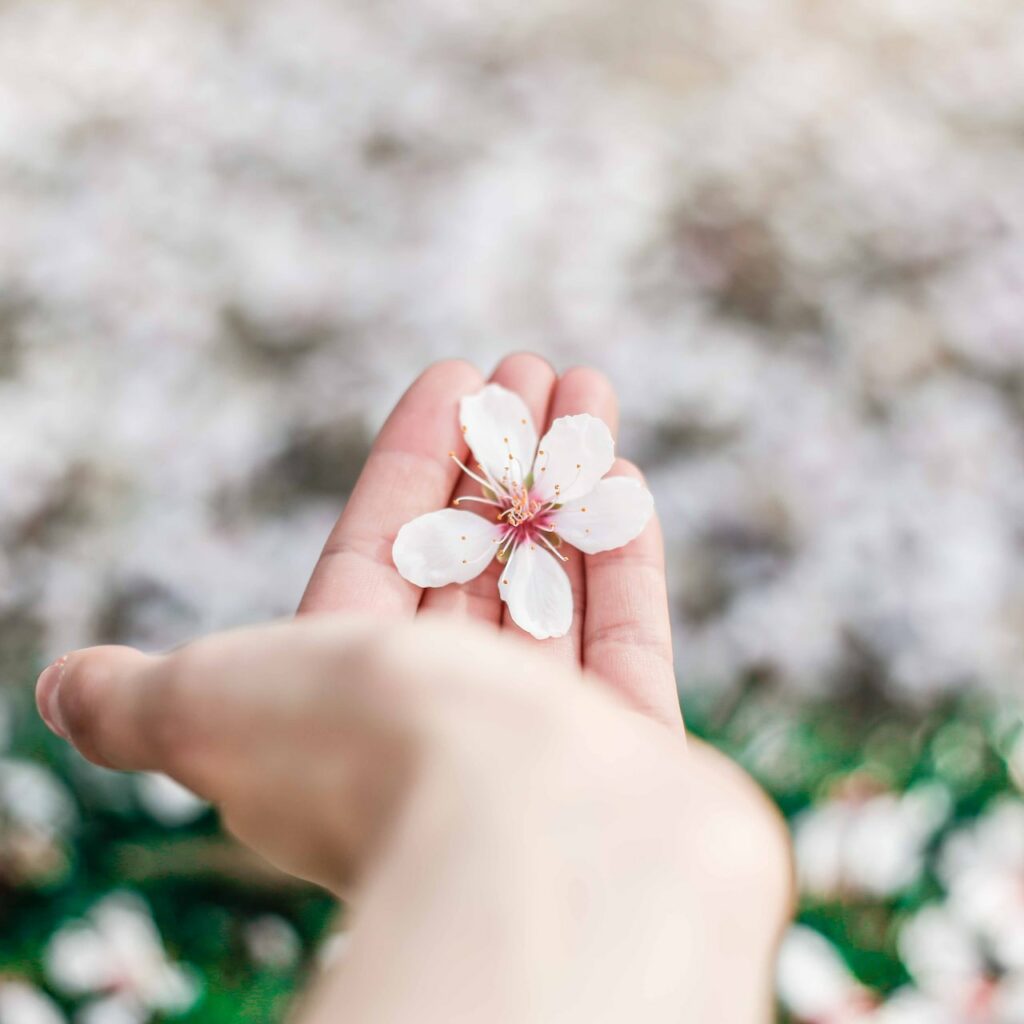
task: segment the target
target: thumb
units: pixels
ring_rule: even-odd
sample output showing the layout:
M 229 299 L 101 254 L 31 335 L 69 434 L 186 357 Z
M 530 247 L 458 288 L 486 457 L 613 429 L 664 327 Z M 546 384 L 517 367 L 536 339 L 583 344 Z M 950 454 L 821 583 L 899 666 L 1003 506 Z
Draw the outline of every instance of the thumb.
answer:
M 36 688 L 36 703 L 41 717 L 53 732 L 74 744 L 89 760 L 107 767 L 121 767 L 146 770 L 156 767 L 157 753 L 152 743 L 152 724 L 146 721 L 153 711 L 153 678 L 160 660 L 127 647 L 100 646 L 65 655 L 46 668 L 39 677 Z
M 165 772 L 211 800 L 220 775 L 214 766 L 238 758 L 247 762 L 269 738 L 290 726 L 323 723 L 330 714 L 350 716 L 373 634 L 370 625 L 360 620 L 309 620 L 305 623 L 280 623 L 214 635 L 163 655 L 148 655 L 127 647 L 103 646 L 79 650 L 56 661 L 41 674 L 36 689 L 37 708 L 47 725 L 96 765 L 124 770 Z

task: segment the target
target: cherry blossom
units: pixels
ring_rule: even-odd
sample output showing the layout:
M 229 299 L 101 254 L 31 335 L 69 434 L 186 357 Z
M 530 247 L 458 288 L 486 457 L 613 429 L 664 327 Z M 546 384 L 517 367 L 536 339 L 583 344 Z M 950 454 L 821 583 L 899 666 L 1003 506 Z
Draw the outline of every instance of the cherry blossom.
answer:
M 193 1005 L 199 994 L 198 982 L 190 969 L 169 960 L 159 934 L 146 906 L 139 898 L 127 893 L 116 893 L 106 897 L 93 907 L 86 920 L 68 923 L 51 938 L 45 954 L 45 966 L 50 982 L 68 996 L 97 996 L 80 1010 L 80 1018 L 94 1022 L 143 1024 L 157 1014 L 182 1013 Z
M 778 959 L 776 978 L 780 1000 L 800 1024 L 869 1024 L 877 1003 L 875 996 L 855 978 L 836 948 L 824 937 L 812 929 L 801 925 L 795 925 L 788 932 L 781 946 Z
M 606 423 L 587 413 L 556 418 L 540 442 L 529 411 L 520 396 L 494 383 L 461 400 L 460 419 L 465 440 L 477 462 L 477 473 L 449 454 L 481 487 L 482 495 L 457 498 L 453 504 L 470 503 L 491 511 L 486 517 L 455 507 L 424 514 L 401 527 L 393 546 L 394 563 L 403 577 L 422 588 L 467 582 L 480 575 L 495 558 L 505 566 L 499 576 L 498 591 L 516 625 L 540 640 L 565 635 L 573 619 L 573 598 L 569 579 L 561 565 L 569 557 L 560 550 L 564 541 L 587 555 L 622 547 L 641 533 L 653 511 L 652 495 L 637 480 L 625 477 L 604 478 L 614 462 L 614 442 Z
M 801 891 L 824 898 L 852 894 L 865 894 L 878 897 L 895 895 L 916 881 L 923 870 L 927 845 L 949 816 L 951 799 L 945 788 L 936 782 L 919 785 L 903 794 L 874 790 L 864 779 L 848 778 L 833 797 L 800 813 L 793 821 L 795 850 Z

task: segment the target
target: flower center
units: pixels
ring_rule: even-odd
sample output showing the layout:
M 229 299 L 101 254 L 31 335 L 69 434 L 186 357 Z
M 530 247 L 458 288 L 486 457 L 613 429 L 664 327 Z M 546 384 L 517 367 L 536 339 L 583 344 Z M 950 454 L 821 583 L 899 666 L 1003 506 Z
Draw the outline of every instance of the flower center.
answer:
M 499 484 L 483 466 L 478 467 L 485 477 L 479 476 L 462 463 L 453 451 L 448 455 L 473 479 L 484 489 L 484 496 L 462 496 L 453 500 L 456 506 L 466 501 L 489 505 L 496 509 L 496 519 L 506 525 L 498 540 L 498 560 L 505 562 L 513 550 L 522 542 L 541 543 L 563 562 L 569 560 L 557 550 L 562 540 L 554 533 L 552 520 L 547 514 L 556 507 L 556 502 L 546 501 L 532 496 L 527 486 L 529 479 L 519 483 L 505 479 Z
M 498 557 L 503 562 L 520 543 L 541 543 L 564 562 L 567 558 L 556 550 L 561 544 L 560 538 L 553 531 L 553 524 L 547 514 L 553 506 L 532 496 L 526 488 L 513 484 L 504 492 L 497 492 L 497 503 L 500 507 L 495 518 L 507 524 L 499 542 Z
M 507 499 L 507 507 L 499 514 L 499 518 L 504 519 L 513 528 L 521 526 L 533 519 L 543 507 L 543 503 L 536 499 L 532 499 L 526 490 L 513 485 L 512 490 Z

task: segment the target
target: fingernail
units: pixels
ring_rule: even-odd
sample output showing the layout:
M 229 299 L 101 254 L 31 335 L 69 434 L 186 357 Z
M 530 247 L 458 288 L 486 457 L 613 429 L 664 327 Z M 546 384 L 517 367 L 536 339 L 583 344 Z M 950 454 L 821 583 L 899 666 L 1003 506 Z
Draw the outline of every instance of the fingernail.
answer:
M 39 713 L 49 728 L 61 738 L 68 739 L 68 734 L 58 700 L 59 690 L 68 656 L 63 656 L 44 670 L 39 677 L 36 688 L 36 700 Z

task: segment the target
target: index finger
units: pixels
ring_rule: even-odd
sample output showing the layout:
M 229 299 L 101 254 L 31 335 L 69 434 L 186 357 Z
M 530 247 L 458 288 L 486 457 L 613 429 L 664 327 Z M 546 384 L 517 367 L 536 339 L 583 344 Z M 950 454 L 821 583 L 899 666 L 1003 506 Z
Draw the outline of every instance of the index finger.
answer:
M 420 515 L 446 506 L 460 471 L 448 453 L 455 451 L 465 461 L 466 449 L 456 412 L 461 397 L 482 387 L 483 377 L 472 365 L 460 360 L 447 360 L 430 366 L 403 395 L 379 434 L 347 504 L 327 540 L 299 606 L 299 614 L 353 611 L 389 616 L 415 614 L 422 590 L 400 576 L 394 566 L 390 550 L 400 527 Z

